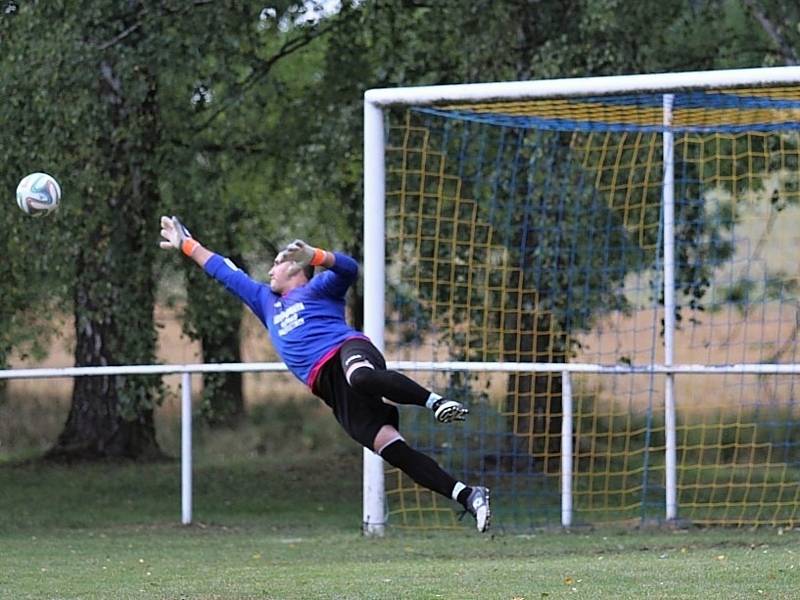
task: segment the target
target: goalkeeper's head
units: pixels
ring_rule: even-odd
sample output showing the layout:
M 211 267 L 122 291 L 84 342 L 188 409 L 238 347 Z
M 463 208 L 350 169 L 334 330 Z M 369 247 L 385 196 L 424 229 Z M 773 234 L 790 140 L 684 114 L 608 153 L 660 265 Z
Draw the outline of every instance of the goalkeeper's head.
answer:
M 279 294 L 284 294 L 291 290 L 308 282 L 314 275 L 315 267 L 309 264 L 304 264 L 291 260 L 287 260 L 282 253 L 279 253 L 274 262 L 272 267 L 269 272 L 270 282 L 270 287 L 273 292 Z

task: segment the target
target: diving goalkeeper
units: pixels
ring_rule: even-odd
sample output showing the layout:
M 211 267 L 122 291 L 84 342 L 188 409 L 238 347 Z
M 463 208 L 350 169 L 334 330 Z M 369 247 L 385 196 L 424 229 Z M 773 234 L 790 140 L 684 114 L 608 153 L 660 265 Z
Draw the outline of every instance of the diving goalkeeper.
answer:
M 386 369 L 384 357 L 366 336 L 348 325 L 345 319 L 345 293 L 358 277 L 358 265 L 350 256 L 337 252 L 329 252 L 296 240 L 279 252 L 269 273 L 269 285 L 253 280 L 229 260 L 204 248 L 177 218 L 163 216 L 161 220 L 161 248 L 179 249 L 246 304 L 266 327 L 276 351 L 292 373 L 306 385 L 331 408 L 337 421 L 352 438 L 404 472 L 420 485 L 459 502 L 476 520 L 477 530 L 485 533 L 490 523 L 489 489 L 481 486 L 468 486 L 452 477 L 432 459 L 408 446 L 399 431 L 399 413 L 394 405 L 384 402 L 384 397 L 394 403 L 423 406 L 433 411 L 434 418 L 443 423 L 464 420 L 468 410 L 459 402 L 446 398 L 426 389 L 399 372 Z M 317 266 L 327 269 L 314 276 Z

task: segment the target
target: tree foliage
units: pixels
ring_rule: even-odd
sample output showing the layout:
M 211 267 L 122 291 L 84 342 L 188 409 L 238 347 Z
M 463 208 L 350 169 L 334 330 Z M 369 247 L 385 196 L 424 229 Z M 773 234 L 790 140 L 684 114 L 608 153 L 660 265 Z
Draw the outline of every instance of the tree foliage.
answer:
M 61 309 L 74 312 L 77 364 L 149 363 L 155 361 L 156 325 L 152 313 L 160 279 L 178 274 L 174 255 L 156 254 L 158 215 L 178 213 L 203 243 L 258 270 L 289 237 L 301 237 L 361 256 L 362 188 L 362 97 L 366 88 L 720 68 L 796 63 L 800 37 L 797 6 L 776 0 L 682 0 L 678 2 L 609 0 L 541 1 L 379 0 L 345 1 L 338 13 L 324 19 L 307 18 L 325 3 L 281 0 L 266 7 L 238 0 L 145 3 L 138 0 L 50 1 L 1 0 L 0 5 L 0 86 L 5 101 L 0 105 L 0 157 L 6 167 L 0 174 L 8 198 L 22 174 L 36 170 L 48 171 L 62 183 L 65 203 L 56 216 L 36 221 L 13 209 L 0 211 L 0 250 L 4 255 L 0 301 L 0 366 L 6 366 L 12 353 L 35 353 L 60 326 L 47 318 Z M 86 427 L 68 423 L 60 448 L 98 454 L 157 454 L 151 414 L 161 395 L 157 381 L 111 377 L 77 380 L 73 413 L 93 415 Z M 189 267 L 184 327 L 187 334 L 201 341 L 205 362 L 238 360 L 241 306 Z M 207 378 L 209 419 L 241 411 L 241 382 Z M 685 231 L 700 256 L 713 231 Z M 536 260 L 561 261 L 544 238 Z M 613 306 L 614 290 L 596 290 Z M 561 297 L 555 288 L 548 297 L 556 309 Z M 360 295 L 351 303 L 360 324 Z

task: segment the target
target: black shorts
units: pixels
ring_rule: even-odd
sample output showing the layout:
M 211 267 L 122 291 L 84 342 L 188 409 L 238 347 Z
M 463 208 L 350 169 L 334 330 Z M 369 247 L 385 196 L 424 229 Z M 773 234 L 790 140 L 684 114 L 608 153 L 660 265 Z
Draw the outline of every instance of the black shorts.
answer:
M 383 425 L 390 425 L 397 429 L 399 425 L 399 413 L 395 406 L 385 403 L 381 397 L 366 396 L 352 389 L 347 380 L 346 371 L 362 363 L 365 369 L 367 363 L 376 369 L 385 369 L 385 360 L 382 354 L 369 340 L 358 338 L 346 341 L 337 353 L 326 362 L 320 370 L 315 381 L 314 392 L 332 409 L 336 419 L 350 436 L 364 446 L 372 450 L 375 437 Z

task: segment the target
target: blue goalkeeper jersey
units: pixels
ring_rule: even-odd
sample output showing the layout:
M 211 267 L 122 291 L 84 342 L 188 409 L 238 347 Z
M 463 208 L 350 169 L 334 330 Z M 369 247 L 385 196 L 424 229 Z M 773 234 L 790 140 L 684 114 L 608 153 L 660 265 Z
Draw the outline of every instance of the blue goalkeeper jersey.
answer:
M 203 268 L 211 276 L 223 284 L 226 289 L 243 301 L 266 327 L 277 353 L 296 377 L 313 389 L 318 371 L 349 338 L 367 338 L 345 322 L 345 293 L 358 277 L 358 265 L 350 256 L 335 252 L 336 261 L 333 267 L 315 276 L 305 285 L 295 288 L 282 296 L 275 294 L 267 284 L 255 280 L 239 269 L 228 259 L 214 253 Z

